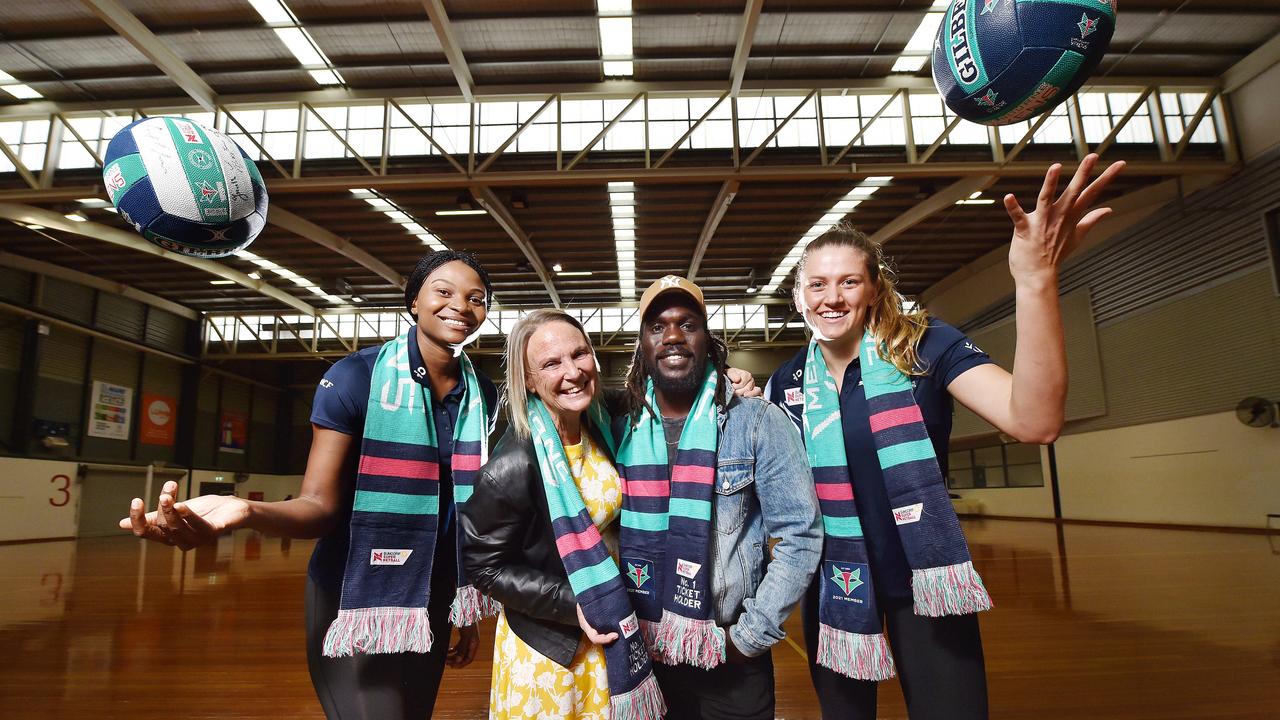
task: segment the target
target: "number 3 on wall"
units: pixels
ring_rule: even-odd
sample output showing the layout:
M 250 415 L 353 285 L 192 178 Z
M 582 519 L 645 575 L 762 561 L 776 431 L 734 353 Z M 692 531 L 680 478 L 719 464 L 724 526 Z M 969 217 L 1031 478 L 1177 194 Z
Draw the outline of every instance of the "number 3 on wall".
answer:
M 51 506 L 58 507 L 66 506 L 71 499 L 69 488 L 71 481 L 68 475 L 60 474 L 50 478 L 51 483 L 55 485 L 53 492 L 56 494 L 48 499 Z M 61 480 L 61 487 L 57 486 Z

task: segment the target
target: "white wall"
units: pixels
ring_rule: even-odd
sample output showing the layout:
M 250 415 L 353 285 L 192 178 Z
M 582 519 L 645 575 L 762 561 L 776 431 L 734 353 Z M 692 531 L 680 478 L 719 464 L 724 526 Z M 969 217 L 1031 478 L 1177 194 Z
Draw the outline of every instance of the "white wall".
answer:
M 77 463 L 13 458 L 0 458 L 0 516 L 5 519 L 0 525 L 0 541 L 24 540 L 75 536 L 76 532 L 81 491 L 77 478 Z
M 949 492 L 961 496 L 962 500 L 957 503 L 957 511 L 984 516 L 1054 518 L 1047 447 L 1041 447 L 1041 466 L 1044 483 L 1041 487 L 975 488 L 954 489 Z
M 1063 517 L 1075 519 L 1228 526 L 1254 528 L 1266 527 L 1266 513 L 1280 513 L 1280 429 L 1246 427 L 1237 421 L 1232 411 L 1202 416 L 1064 436 L 1055 443 Z
M 1229 96 L 1243 159 L 1249 161 L 1280 143 L 1280 122 L 1276 122 L 1280 114 L 1280 70 L 1280 63 L 1264 71 L 1234 91 Z

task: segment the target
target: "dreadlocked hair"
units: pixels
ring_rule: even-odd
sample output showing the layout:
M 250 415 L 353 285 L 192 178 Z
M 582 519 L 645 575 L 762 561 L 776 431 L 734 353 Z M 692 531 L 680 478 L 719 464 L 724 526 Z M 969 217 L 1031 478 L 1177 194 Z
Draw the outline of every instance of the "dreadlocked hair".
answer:
M 928 326 L 928 313 L 920 306 L 907 312 L 903 307 L 904 299 L 896 290 L 896 274 L 884 254 L 882 245 L 846 221 L 841 221 L 806 245 L 796 267 L 796 280 L 793 292 L 799 305 L 804 306 L 803 291 L 806 262 L 811 252 L 832 247 L 846 247 L 859 251 L 865 260 L 869 279 L 877 294 L 869 307 L 866 321 L 877 342 L 877 351 L 881 358 L 891 363 L 903 374 L 909 376 L 924 374 L 925 369 L 921 367 L 917 347 Z
M 462 262 L 477 273 L 485 289 L 485 308 L 491 307 L 493 295 L 491 281 L 487 272 L 477 258 L 471 253 L 453 250 L 440 250 L 428 254 L 420 258 L 406 282 L 404 298 L 406 309 L 416 318 L 412 311 L 412 306 L 427 278 L 437 269 L 450 262 Z
M 649 375 L 645 367 L 642 349 L 638 340 L 625 378 L 626 404 L 629 417 L 633 423 L 639 420 L 642 411 L 647 411 L 657 419 L 661 417 L 660 412 L 649 406 L 646 396 L 646 389 Z M 725 391 L 727 379 L 726 373 L 728 368 L 728 349 L 726 343 L 707 327 L 707 319 L 704 314 L 702 319 L 709 339 L 708 362 L 716 374 L 715 403 L 722 408 L 726 405 Z

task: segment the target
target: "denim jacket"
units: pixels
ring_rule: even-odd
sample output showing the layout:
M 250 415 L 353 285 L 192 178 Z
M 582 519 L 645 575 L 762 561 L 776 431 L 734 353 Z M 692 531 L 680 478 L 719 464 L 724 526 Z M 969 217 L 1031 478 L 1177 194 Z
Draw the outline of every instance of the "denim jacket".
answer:
M 760 398 L 733 398 L 718 412 L 719 432 L 713 518 L 716 533 L 710 549 L 711 583 L 717 624 L 727 628 L 734 645 L 746 656 L 761 656 L 784 637 L 783 624 L 807 589 L 820 560 L 823 538 L 820 514 L 807 455 L 800 434 L 781 409 Z M 767 538 L 777 538 L 770 561 Z M 614 423 L 620 438 L 622 425 Z

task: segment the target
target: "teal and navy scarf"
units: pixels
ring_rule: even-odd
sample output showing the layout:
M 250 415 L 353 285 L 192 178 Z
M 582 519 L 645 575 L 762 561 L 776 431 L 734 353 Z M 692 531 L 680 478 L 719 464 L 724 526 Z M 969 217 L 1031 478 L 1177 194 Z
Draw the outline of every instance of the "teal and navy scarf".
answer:
M 973 564 L 945 484 L 909 379 L 879 355 L 874 334 L 866 332 L 860 344 L 862 384 L 869 407 L 871 431 L 900 536 L 911 571 L 915 614 L 932 617 L 972 613 L 991 608 L 991 601 Z M 819 614 L 820 626 L 817 663 L 855 679 L 882 680 L 894 675 L 893 659 L 883 633 L 846 456 L 838 392 L 816 341 L 810 342 L 805 365 L 804 433 L 825 529 Z
M 653 657 L 667 664 L 687 663 L 707 670 L 720 664 L 726 657 L 724 630 L 716 625 L 712 598 L 710 554 L 713 491 L 719 426 L 715 399 L 717 379 L 714 369 L 710 368 L 684 425 L 678 445 L 674 466 L 669 470 L 666 439 L 662 422 L 653 409 L 658 407 L 652 380 L 647 384 L 647 403 L 636 421 L 628 423 L 618 451 L 618 470 L 624 482 L 620 556 L 629 591 Z
M 407 344 L 415 341 L 415 329 L 382 346 L 373 368 L 350 527 L 350 547 L 345 569 L 339 613 L 324 637 L 323 655 L 337 657 L 363 653 L 429 652 L 433 641 L 427 609 L 440 513 L 439 493 L 440 467 L 430 393 L 412 377 Z M 482 392 L 470 360 L 465 354 L 460 357 L 464 391 L 455 430 L 451 468 L 455 506 L 461 507 L 472 494 L 474 476 L 487 458 L 487 424 Z M 498 605 L 467 584 L 459 566 L 458 588 L 449 619 L 456 625 L 468 625 L 497 612 Z
M 547 409 L 538 398 L 531 396 L 528 402 L 530 427 L 559 554 L 584 617 L 591 626 L 603 634 L 618 632 L 618 640 L 603 647 L 610 695 L 610 716 L 616 720 L 656 720 L 665 714 L 666 706 L 651 667 L 640 626 L 618 570 L 589 514 L 570 470 L 561 440 Z M 593 403 L 590 410 L 591 418 L 611 446 L 612 442 L 608 419 L 599 403 Z

